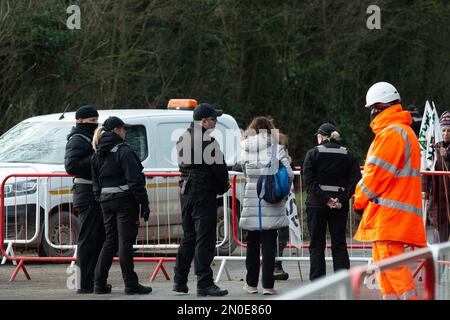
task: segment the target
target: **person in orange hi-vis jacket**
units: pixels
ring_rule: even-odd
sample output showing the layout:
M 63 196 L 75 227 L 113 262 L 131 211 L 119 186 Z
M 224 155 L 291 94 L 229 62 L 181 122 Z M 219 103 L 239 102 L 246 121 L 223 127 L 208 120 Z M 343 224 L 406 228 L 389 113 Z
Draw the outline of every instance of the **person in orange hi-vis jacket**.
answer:
M 362 179 L 358 183 L 355 191 L 354 208 L 357 212 L 363 211 L 362 219 L 353 239 L 364 242 L 373 242 L 373 248 L 372 257 L 374 262 L 404 253 L 406 245 L 417 247 L 426 247 L 426 238 L 422 215 L 420 165 L 421 159 L 419 141 L 410 126 L 412 119 L 408 111 L 402 111 L 400 95 L 392 84 L 384 82 L 378 82 L 369 89 L 366 96 L 366 107 L 371 109 L 371 121 L 370 126 L 375 134 L 375 138 L 370 147 L 367 155 Z M 379 279 L 383 299 L 419 299 L 413 277 L 407 265 L 390 270 L 380 272 Z

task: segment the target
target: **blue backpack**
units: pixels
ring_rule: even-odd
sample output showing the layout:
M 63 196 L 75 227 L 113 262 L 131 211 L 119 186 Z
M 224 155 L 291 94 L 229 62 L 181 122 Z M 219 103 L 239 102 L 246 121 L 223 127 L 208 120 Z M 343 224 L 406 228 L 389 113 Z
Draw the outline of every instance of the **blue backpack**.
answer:
M 257 187 L 257 193 L 259 200 L 259 225 L 261 231 L 262 229 L 261 201 L 264 200 L 269 203 L 278 203 L 288 196 L 290 191 L 290 186 L 288 174 L 286 167 L 283 165 L 281 161 L 278 161 L 278 170 L 273 174 L 266 174 L 262 175 L 258 178 Z M 271 170 L 272 163 L 268 163 L 265 170 Z

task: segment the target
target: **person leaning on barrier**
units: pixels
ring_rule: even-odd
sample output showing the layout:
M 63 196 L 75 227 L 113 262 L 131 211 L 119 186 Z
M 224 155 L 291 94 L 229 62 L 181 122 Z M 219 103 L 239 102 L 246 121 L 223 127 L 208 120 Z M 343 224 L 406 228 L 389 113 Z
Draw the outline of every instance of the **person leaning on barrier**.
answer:
M 277 203 L 269 203 L 264 200 L 259 201 L 257 190 L 257 184 L 260 176 L 265 174 L 268 163 L 275 162 L 286 167 L 290 186 L 293 182 L 294 174 L 291 168 L 287 152 L 283 145 L 279 145 L 279 134 L 273 123 L 267 117 L 255 117 L 244 133 L 241 143 L 241 161 L 246 178 L 245 194 L 243 202 L 243 208 L 239 223 L 240 228 L 247 231 L 246 238 L 247 249 L 246 254 L 246 279 L 243 289 L 249 293 L 257 293 L 260 269 L 260 251 L 262 251 L 262 278 L 263 294 L 269 295 L 276 294 L 274 287 L 274 272 L 277 242 L 278 230 L 289 226 L 289 221 L 285 210 L 286 198 Z
M 374 262 L 405 253 L 405 245 L 420 247 L 426 246 L 425 230 L 422 218 L 422 205 L 420 167 L 421 159 L 420 146 L 415 134 L 410 126 L 412 120 L 409 112 L 402 110 L 400 95 L 394 86 L 385 82 L 378 82 L 369 88 L 366 97 L 366 108 L 370 109 L 370 126 L 376 135 L 367 154 L 363 175 L 355 190 L 354 208 L 360 212 L 364 210 L 360 224 L 353 239 L 364 242 L 373 242 L 372 256 Z M 415 282 L 407 265 L 381 272 L 379 280 L 383 299 L 418 299 Z
M 187 294 L 189 290 L 187 284 L 190 267 L 193 259 L 195 264 L 195 272 L 197 276 L 197 296 L 222 296 L 229 294 L 227 290 L 221 289 L 213 283 L 213 272 L 210 266 L 214 258 L 216 241 L 217 213 L 217 195 L 223 195 L 230 187 L 227 166 L 218 143 L 210 134 L 215 128 L 217 121 L 217 117 L 221 116 L 223 112 L 215 110 L 210 104 L 202 103 L 193 110 L 193 121 L 190 126 L 181 136 L 176 145 L 178 154 L 178 163 L 181 174 L 180 181 L 180 198 L 181 202 L 183 237 L 176 258 L 173 292 L 177 294 Z
M 325 253 L 327 224 L 330 234 L 334 271 L 350 268 L 350 264 L 346 240 L 346 226 L 348 219 L 349 201 L 354 192 L 356 184 L 361 177 L 359 166 L 351 151 L 339 143 L 340 135 L 334 125 L 329 123 L 324 123 L 318 129 L 316 134 L 318 145 L 307 152 L 302 169 L 307 191 L 307 197 L 306 204 L 308 229 L 310 234 L 310 281 L 326 275 Z
M 125 285 L 125 294 L 149 294 L 153 289 L 139 284 L 137 275 L 134 271 L 133 254 L 133 247 L 138 233 L 139 215 L 147 222 L 150 212 L 149 203 L 145 186 L 146 180 L 142 172 L 143 167 L 138 156 L 129 145 L 124 142 L 126 134 L 126 125 L 119 117 L 109 117 L 94 134 L 93 145 L 95 152 L 92 161 L 93 190 L 101 205 L 106 233 L 106 238 L 95 271 L 95 281 L 94 294 L 106 294 L 111 292 L 111 286 L 107 284 L 108 273 L 115 255 L 118 249 L 122 275 Z
M 71 132 L 68 136 L 65 151 L 65 168 L 67 173 L 75 176 L 73 188 L 73 204 L 78 218 L 80 222 L 80 227 L 77 239 L 77 265 L 80 271 L 80 286 L 77 290 L 77 293 L 92 293 L 94 289 L 94 271 L 97 260 L 105 238 L 104 226 L 99 203 L 95 199 L 92 188 L 91 165 L 91 158 L 94 152 L 91 144 L 95 129 L 98 127 L 98 112 L 94 107 L 87 105 L 79 108 L 75 113 L 76 123 Z

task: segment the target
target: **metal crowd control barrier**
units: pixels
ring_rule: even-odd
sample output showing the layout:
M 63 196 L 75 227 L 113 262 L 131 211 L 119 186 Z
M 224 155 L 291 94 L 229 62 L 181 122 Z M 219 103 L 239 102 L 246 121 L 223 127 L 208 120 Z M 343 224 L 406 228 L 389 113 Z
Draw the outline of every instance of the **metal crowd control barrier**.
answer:
M 441 200 L 440 203 L 436 201 L 428 205 L 424 202 L 424 222 L 427 228 L 428 242 L 432 243 L 436 242 L 436 235 L 439 231 L 446 230 L 444 242 L 448 239 L 450 210 L 447 205 L 442 205 L 443 194 L 446 193 L 445 203 L 449 203 L 450 197 L 450 187 L 447 179 L 445 185 L 440 179 L 444 180 L 449 178 L 450 172 L 439 172 L 421 171 L 424 182 L 424 186 L 428 185 L 430 189 L 428 193 L 431 199 L 436 198 Z M 219 281 L 224 271 L 227 273 L 228 280 L 231 278 L 226 267 L 227 261 L 245 260 L 245 244 L 242 240 L 245 236 L 238 226 L 238 222 L 243 201 L 243 196 L 245 180 L 242 173 L 238 172 L 230 172 L 232 179 L 232 218 L 231 218 L 233 242 L 237 244 L 239 251 L 238 255 L 218 257 L 217 260 L 222 260 L 220 268 L 215 281 Z M 309 239 L 306 219 L 306 213 L 304 200 L 305 194 L 302 187 L 302 183 L 300 167 L 296 167 L 295 174 L 297 178 L 294 185 L 294 190 L 302 238 L 300 246 L 295 246 L 291 240 L 287 246 L 286 253 L 276 258 L 279 261 L 296 261 L 298 266 L 301 280 L 303 280 L 300 264 L 300 261 L 309 261 L 308 243 Z M 352 208 L 352 203 L 350 202 L 349 216 L 347 230 L 347 247 L 351 262 L 365 262 L 370 265 L 372 258 L 372 245 L 369 243 L 362 243 L 356 242 L 353 238 L 358 226 L 356 214 Z M 327 235 L 326 255 L 325 259 L 328 261 L 332 260 L 330 252 L 329 236 Z M 412 275 L 421 279 L 421 272 L 422 264 L 419 265 Z M 436 207 L 441 211 L 441 218 L 436 218 Z M 436 225 L 437 221 L 443 222 L 440 227 Z M 448 219 L 442 218 L 443 213 Z M 431 177 L 432 181 L 425 183 Z M 430 223 L 431 219 L 435 223 Z M 444 260 L 442 264 L 447 263 Z
M 289 239 L 284 254 L 276 257 L 276 261 L 296 262 L 298 267 L 300 278 L 303 280 L 300 261 L 309 261 L 309 237 L 306 219 L 305 195 L 302 187 L 302 183 L 300 167 L 296 167 L 294 186 L 295 202 L 288 205 L 290 209 L 296 208 L 301 237 L 300 244 L 291 237 L 293 233 L 289 232 Z M 245 237 L 245 232 L 238 227 L 240 214 L 242 208 L 245 183 L 245 178 L 242 172 L 230 172 L 231 180 L 231 190 L 232 194 L 231 201 L 232 214 L 231 216 L 232 238 L 238 249 L 233 255 L 224 256 L 214 258 L 222 261 L 215 281 L 219 282 L 225 271 L 229 281 L 231 277 L 226 267 L 228 261 L 241 261 L 245 260 L 245 244 L 243 240 Z M 349 253 L 350 261 L 370 263 L 372 259 L 371 254 L 372 245 L 365 243 L 358 243 L 354 241 L 352 236 L 356 231 L 356 215 L 352 209 L 349 213 L 347 236 L 347 246 Z M 329 236 L 327 234 L 326 257 L 326 261 L 332 260 L 331 253 L 331 246 Z
M 44 174 L 11 174 L 2 181 L 0 189 L 1 198 L 0 219 L 0 248 L 4 259 L 18 262 L 17 266 L 13 272 L 10 282 L 14 280 L 19 271 L 22 270 L 29 281 L 31 279 L 24 264 L 25 261 L 47 261 L 70 262 L 76 259 L 72 257 L 49 257 L 23 256 L 17 255 L 13 249 L 13 245 L 24 245 L 26 246 L 34 244 L 41 232 L 41 185 L 40 187 L 41 178 L 45 178 L 49 176 Z M 32 237 L 28 238 L 28 226 L 29 210 L 31 207 L 35 207 L 35 227 L 32 233 Z M 10 178 L 16 179 L 13 183 L 6 184 Z M 25 227 L 17 222 L 25 220 Z M 28 202 L 29 197 L 34 201 L 30 206 Z M 14 223 L 10 223 L 10 216 L 14 217 Z M 22 232 L 25 228 L 25 234 L 18 232 L 19 227 Z M 53 174 L 53 176 L 66 176 L 68 175 Z M 5 249 L 5 243 L 9 245 Z M 11 237 L 14 233 L 14 239 Z M 20 199 L 17 197 L 18 192 Z
M 450 227 L 449 223 L 450 212 L 449 208 L 450 200 L 449 180 L 450 172 L 446 171 L 421 171 L 422 181 L 422 194 L 423 220 L 427 235 L 427 241 L 428 245 L 433 244 L 447 242 L 449 238 Z M 437 262 L 440 266 L 437 270 L 439 279 L 444 279 L 448 278 L 450 260 L 448 255 L 444 254 Z M 419 275 L 419 280 L 425 262 L 423 260 L 414 271 L 413 276 L 415 279 Z M 450 295 L 448 290 L 441 292 L 440 296 Z M 445 275 L 440 274 L 445 272 Z
M 18 263 L 9 281 L 14 280 L 21 269 L 29 280 L 30 278 L 24 263 L 30 261 L 49 262 L 69 262 L 73 264 L 76 260 L 76 241 L 79 225 L 72 203 L 72 178 L 65 173 L 53 173 L 49 174 L 11 174 L 2 181 L 0 191 L 1 196 L 0 211 L 0 247 L 4 263 L 8 260 Z M 174 254 L 180 243 L 182 235 L 178 180 L 180 172 L 151 172 L 146 174 L 146 186 L 150 202 L 151 212 L 149 219 L 145 224 L 142 220 L 134 249 L 140 251 L 141 256 L 136 254 L 134 260 L 138 262 L 158 262 L 157 266 L 151 276 L 150 281 L 154 280 L 161 269 L 166 279 L 170 278 L 164 267 L 164 262 L 175 262 Z M 230 216 L 229 202 L 228 195 L 218 199 L 219 212 L 217 250 L 217 255 L 226 254 L 234 250 L 233 245 L 230 241 Z
M 72 204 L 72 178 L 63 172 L 52 174 L 13 174 L 6 177 L 1 183 L 0 236 L 0 247 L 4 263 L 7 259 L 18 263 L 10 280 L 13 281 L 19 270 L 23 270 L 28 279 L 24 261 L 54 261 L 75 263 L 77 223 Z M 152 282 L 160 270 L 169 278 L 163 263 L 175 261 L 173 254 L 178 247 L 182 238 L 181 215 L 178 188 L 179 172 L 146 172 L 146 183 L 151 209 L 149 221 L 140 225 L 139 232 L 134 248 L 143 255 L 135 257 L 135 261 L 153 261 L 159 262 L 151 278 Z M 245 179 L 241 173 L 230 172 L 232 189 L 222 199 L 218 199 L 219 208 L 218 237 L 215 260 L 222 262 L 215 280 L 218 283 L 224 271 L 231 278 L 226 266 L 226 261 L 245 260 L 244 232 L 237 227 L 243 201 Z M 297 262 L 302 281 L 300 261 L 309 261 L 309 242 L 301 177 L 301 171 L 294 171 L 297 178 L 294 185 L 295 203 L 301 232 L 300 245 L 289 239 L 285 254 L 276 258 L 277 260 Z M 356 243 L 352 237 L 357 228 L 354 211 L 350 209 L 347 236 L 350 261 L 371 262 L 371 245 Z M 47 255 L 42 257 L 28 254 L 17 254 L 17 246 L 23 251 L 35 247 L 38 255 Z M 450 172 L 421 172 L 425 177 L 448 176 Z M 434 183 L 427 183 L 435 193 L 445 188 L 437 188 Z M 420 275 L 423 263 L 417 267 L 414 275 Z M 439 263 L 444 266 L 449 263 L 444 256 Z M 326 260 L 331 260 L 328 243 L 327 248 Z M 433 199 L 433 191 L 429 195 Z
M 376 273 L 390 270 L 411 263 L 422 261 L 425 271 L 424 278 L 423 293 L 422 297 L 426 300 L 442 299 L 449 300 L 449 296 L 450 282 L 447 270 L 445 275 L 440 271 L 440 259 L 445 256 L 450 252 L 450 242 L 430 246 L 421 249 L 412 251 L 377 262 L 367 266 L 363 265 L 350 268 L 350 270 L 342 270 L 334 274 L 317 280 L 313 282 L 274 298 L 274 300 L 292 300 L 325 298 L 339 300 L 364 299 L 373 299 L 373 295 L 366 291 L 361 290 L 363 279 Z M 379 294 L 378 288 L 370 288 L 375 291 Z
M 314 299 L 326 298 L 330 299 L 329 292 L 337 293 L 337 297 L 336 300 L 351 300 L 353 297 L 351 277 L 349 270 L 341 270 L 329 276 L 317 280 L 299 288 L 273 298 L 273 300 L 291 300 Z

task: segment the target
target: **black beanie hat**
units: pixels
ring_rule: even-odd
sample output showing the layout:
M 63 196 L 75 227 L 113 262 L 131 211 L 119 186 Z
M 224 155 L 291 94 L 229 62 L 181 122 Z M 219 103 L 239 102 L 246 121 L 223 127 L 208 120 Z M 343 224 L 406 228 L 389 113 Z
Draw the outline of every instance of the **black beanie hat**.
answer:
M 89 105 L 86 105 L 81 107 L 76 111 L 75 116 L 76 119 L 84 119 L 96 117 L 99 117 L 99 115 L 97 111 L 94 107 Z

